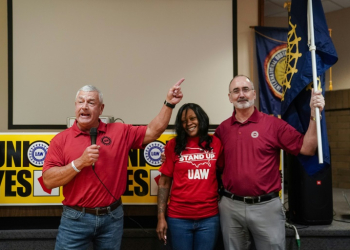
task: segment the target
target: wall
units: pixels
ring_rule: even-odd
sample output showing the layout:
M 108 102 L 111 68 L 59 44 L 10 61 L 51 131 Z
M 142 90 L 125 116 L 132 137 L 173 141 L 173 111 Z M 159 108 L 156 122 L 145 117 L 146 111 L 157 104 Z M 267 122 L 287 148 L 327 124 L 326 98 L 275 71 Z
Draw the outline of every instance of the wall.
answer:
M 349 62 L 350 54 L 349 43 L 350 37 L 348 25 L 350 21 L 350 8 L 332 12 L 326 14 L 327 23 L 329 28 L 333 30 L 331 35 L 333 42 L 338 54 L 338 61 L 332 68 L 332 72 L 333 90 L 348 89 L 350 88 L 350 73 L 349 69 L 350 65 L 350 60 Z M 329 80 L 329 71 L 326 75 L 327 82 Z M 329 84 L 326 84 L 326 90 L 329 90 Z
M 7 124 L 8 116 L 7 118 L 8 100 L 7 96 L 8 94 L 8 82 L 7 53 L 8 44 L 7 37 L 7 0 L 0 0 L 0 118 L 1 116 L 0 123 L 0 132 L 7 131 Z
M 332 178 L 334 188 L 350 188 L 350 89 L 345 90 L 327 91 L 325 96 L 326 100 L 326 119 L 329 143 L 331 150 Z
M 255 1 L 256 4 L 252 4 L 253 1 L 241 1 L 237 0 L 238 10 L 237 12 L 238 16 L 238 23 L 237 27 L 238 43 L 238 48 L 237 52 L 238 56 L 238 70 L 237 74 L 245 75 L 250 77 L 254 84 L 257 93 L 259 92 L 258 75 L 256 66 L 257 64 L 256 60 L 255 45 L 255 38 L 254 29 L 249 27 L 258 26 L 258 1 Z M 259 108 L 259 95 L 257 94 L 255 105 Z
M 264 26 L 269 27 L 288 27 L 288 21 L 287 17 L 266 17 L 264 20 Z

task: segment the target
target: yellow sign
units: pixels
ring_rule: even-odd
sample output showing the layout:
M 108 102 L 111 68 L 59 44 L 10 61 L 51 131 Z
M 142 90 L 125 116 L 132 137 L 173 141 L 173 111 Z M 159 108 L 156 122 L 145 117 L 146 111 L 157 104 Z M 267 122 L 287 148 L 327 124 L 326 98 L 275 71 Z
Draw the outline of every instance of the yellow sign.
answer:
M 60 205 L 63 199 L 62 187 L 49 190 L 45 188 L 42 182 L 42 167 L 51 139 L 58 133 L 0 133 L 0 206 L 15 205 Z M 163 151 L 165 143 L 174 137 L 174 133 L 165 132 L 158 140 L 149 144 L 145 149 L 139 150 L 130 150 L 129 155 L 127 182 L 126 190 L 122 198 L 124 204 L 136 204 L 140 205 L 149 204 L 157 204 L 157 191 L 158 187 L 157 182 L 160 176 L 159 170 L 160 164 L 160 155 Z

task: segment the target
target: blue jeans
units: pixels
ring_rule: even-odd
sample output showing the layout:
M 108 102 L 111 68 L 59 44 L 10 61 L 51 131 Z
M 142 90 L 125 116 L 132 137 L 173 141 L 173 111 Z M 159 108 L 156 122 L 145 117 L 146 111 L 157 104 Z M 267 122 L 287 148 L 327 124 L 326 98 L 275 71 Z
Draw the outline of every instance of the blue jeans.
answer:
M 182 219 L 167 217 L 168 231 L 168 235 L 169 242 L 173 250 L 204 250 L 202 249 L 210 250 L 215 248 L 218 236 L 219 235 L 220 223 L 219 215 L 214 216 L 197 220 L 186 219 Z
M 55 250 L 60 250 L 77 249 L 81 250 L 88 249 L 90 243 L 92 242 L 95 250 L 99 249 L 110 250 L 119 250 L 121 243 L 123 231 L 123 207 L 121 204 L 119 207 L 107 214 L 98 216 L 91 214 L 78 211 L 66 206 L 63 207 L 63 211 L 56 241 Z

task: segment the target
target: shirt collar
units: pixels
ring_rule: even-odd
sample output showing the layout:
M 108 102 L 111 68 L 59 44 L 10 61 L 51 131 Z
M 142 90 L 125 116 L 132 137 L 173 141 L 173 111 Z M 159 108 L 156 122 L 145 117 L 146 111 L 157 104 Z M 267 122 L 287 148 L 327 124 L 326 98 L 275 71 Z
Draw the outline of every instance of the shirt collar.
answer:
M 81 131 L 77 125 L 77 122 L 76 119 L 72 127 L 74 135 L 74 137 L 78 137 L 80 135 L 90 135 L 88 134 L 90 133 Z M 103 123 L 99 118 L 99 125 L 97 129 L 98 133 L 101 132 L 106 133 L 107 125 L 108 124 Z
M 187 137 L 187 142 L 189 142 L 198 143 L 199 141 L 199 136 L 194 136 L 196 137 Z
M 246 123 L 250 122 L 257 123 L 259 120 L 261 115 L 260 113 L 254 105 L 254 111 L 252 115 L 243 123 Z M 240 123 L 236 118 L 235 116 L 236 112 L 236 110 L 235 110 L 232 115 L 231 120 L 231 125 L 233 125 L 235 123 Z

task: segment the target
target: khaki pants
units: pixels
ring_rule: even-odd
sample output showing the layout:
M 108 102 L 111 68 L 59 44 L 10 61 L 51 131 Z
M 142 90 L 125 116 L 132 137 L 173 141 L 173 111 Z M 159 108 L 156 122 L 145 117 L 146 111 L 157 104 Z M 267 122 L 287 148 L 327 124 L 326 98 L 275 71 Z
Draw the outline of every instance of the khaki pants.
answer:
M 247 204 L 243 202 L 231 199 L 226 197 L 222 197 L 219 203 L 220 220 L 225 250 L 241 250 L 250 249 L 251 241 L 251 237 L 252 235 L 257 250 L 285 250 L 285 216 L 280 198 L 278 197 L 272 199 L 268 201 L 254 204 Z

